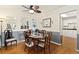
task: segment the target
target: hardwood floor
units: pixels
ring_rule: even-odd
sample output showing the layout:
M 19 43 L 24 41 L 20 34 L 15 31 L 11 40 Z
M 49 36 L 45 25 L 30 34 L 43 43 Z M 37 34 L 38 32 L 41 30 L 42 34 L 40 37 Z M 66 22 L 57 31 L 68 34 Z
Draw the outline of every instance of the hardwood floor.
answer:
M 62 37 L 62 43 L 63 47 L 69 48 L 72 49 L 76 49 L 77 43 L 76 44 L 77 40 L 78 39 L 69 37 L 63 36 Z
M 13 47 L 9 46 L 7 50 L 4 48 L 0 49 L 0 54 L 27 54 L 29 52 L 25 51 L 24 50 L 24 43 L 18 43 L 17 47 L 16 45 L 11 46 Z M 77 54 L 77 52 L 73 49 L 63 47 L 62 45 L 60 46 L 53 44 L 51 44 L 51 54 Z M 33 51 L 35 50 L 31 50 L 30 49 L 29 54 L 36 54 L 38 53 Z M 38 54 L 43 54 L 43 51 L 39 51 Z

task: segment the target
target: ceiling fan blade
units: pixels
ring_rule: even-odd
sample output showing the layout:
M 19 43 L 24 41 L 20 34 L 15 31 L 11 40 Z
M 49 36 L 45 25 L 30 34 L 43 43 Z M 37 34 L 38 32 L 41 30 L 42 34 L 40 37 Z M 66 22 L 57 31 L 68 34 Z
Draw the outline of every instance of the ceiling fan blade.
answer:
M 41 13 L 41 11 L 39 10 L 33 10 L 37 13 Z
M 21 6 L 27 9 L 31 9 L 29 8 L 24 5 Z
M 36 10 L 40 7 L 36 5 L 31 5 L 28 7 L 27 7 L 24 5 L 21 6 L 23 7 L 27 10 L 23 10 L 26 11 L 32 10 L 37 13 L 41 13 L 41 11 L 40 10 Z
M 33 8 L 35 10 L 39 9 L 39 6 L 37 5 L 33 5 L 32 9 Z
M 33 10 L 33 5 L 30 5 L 30 9 Z

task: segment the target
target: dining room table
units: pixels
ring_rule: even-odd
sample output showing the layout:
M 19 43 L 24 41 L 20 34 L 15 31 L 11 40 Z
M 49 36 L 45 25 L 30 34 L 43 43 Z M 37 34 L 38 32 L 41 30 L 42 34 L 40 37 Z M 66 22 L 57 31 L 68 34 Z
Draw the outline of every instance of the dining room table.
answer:
M 45 39 L 44 38 L 42 35 L 38 35 L 32 34 L 28 37 L 31 38 L 33 40 L 35 47 L 36 50 L 37 48 L 37 54 L 38 52 L 38 45 L 41 39 Z
M 47 49 L 48 46 L 48 50 L 50 54 L 50 36 L 49 35 L 47 36 L 42 36 L 44 35 L 37 33 L 39 34 L 33 34 L 29 35 L 29 38 L 31 38 L 33 42 L 35 47 L 33 47 L 37 50 L 37 54 L 40 48 L 39 44 L 42 43 L 46 44 L 45 45 L 44 49 L 45 47 L 44 52 L 44 54 L 45 52 L 46 54 L 45 49 Z M 46 34 L 45 33 L 45 35 L 46 35 Z
M 32 34 L 28 37 L 31 38 L 33 40 L 38 42 L 38 44 L 40 40 L 45 38 L 41 35 L 36 35 Z

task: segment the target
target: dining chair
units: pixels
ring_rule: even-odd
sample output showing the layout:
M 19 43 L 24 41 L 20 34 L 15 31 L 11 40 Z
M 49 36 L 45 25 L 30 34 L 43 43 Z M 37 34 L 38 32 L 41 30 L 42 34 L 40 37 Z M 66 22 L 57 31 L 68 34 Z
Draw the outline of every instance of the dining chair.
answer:
M 45 52 L 45 40 L 46 30 L 40 30 L 40 33 L 43 38 L 38 40 L 40 41 L 39 42 L 38 47 L 40 47 L 40 49 L 44 50 L 44 54 Z
M 11 43 L 11 45 L 12 47 L 12 43 L 15 42 L 16 42 L 16 46 L 17 45 L 17 41 L 16 38 L 14 38 L 12 34 L 12 30 L 5 30 L 4 32 L 4 36 L 5 38 L 4 43 L 7 50 L 7 48 L 9 43 Z
M 43 36 L 44 34 L 43 39 L 39 40 L 39 43 L 38 46 L 41 47 L 44 51 L 45 54 L 47 51 L 46 52 L 47 48 L 50 54 L 50 41 L 51 37 L 50 34 L 45 31 L 43 34 Z
M 41 32 L 40 32 L 43 37 L 43 38 L 47 35 L 47 31 L 45 30 L 41 30 Z M 41 39 L 39 40 L 44 42 L 45 40 L 46 39 Z
M 51 39 L 52 33 L 51 32 L 47 32 L 47 35 L 45 37 L 45 51 L 47 49 L 50 54 L 51 52 Z
M 24 50 L 25 52 L 27 48 L 28 51 L 26 52 L 29 53 L 30 49 L 32 49 L 34 47 L 34 43 L 30 37 L 29 36 L 31 35 L 31 31 L 29 29 L 28 31 L 24 31 L 25 42 L 25 46 Z

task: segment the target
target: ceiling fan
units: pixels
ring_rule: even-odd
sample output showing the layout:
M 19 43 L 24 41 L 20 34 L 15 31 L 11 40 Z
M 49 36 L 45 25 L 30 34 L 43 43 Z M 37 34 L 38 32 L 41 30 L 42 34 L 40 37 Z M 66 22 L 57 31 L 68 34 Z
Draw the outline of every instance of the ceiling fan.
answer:
M 27 10 L 23 10 L 25 11 L 29 11 L 29 13 L 35 13 L 33 12 L 40 13 L 41 13 L 41 11 L 37 9 L 39 9 L 39 6 L 37 5 L 31 5 L 28 7 L 24 5 L 21 6 Z

